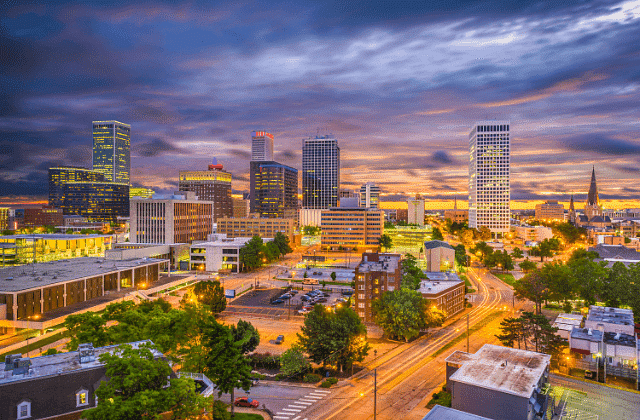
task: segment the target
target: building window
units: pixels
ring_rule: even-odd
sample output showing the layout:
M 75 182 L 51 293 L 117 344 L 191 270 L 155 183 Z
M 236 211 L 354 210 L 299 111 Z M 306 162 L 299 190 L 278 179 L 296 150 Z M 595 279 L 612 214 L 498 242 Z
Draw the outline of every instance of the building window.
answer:
M 364 308 L 365 307 L 364 303 L 359 303 L 358 306 L 358 308 Z
M 365 295 L 363 294 L 358 294 L 358 299 L 364 299 L 365 297 Z
M 80 389 L 76 394 L 76 405 L 77 407 L 86 406 L 89 404 L 88 401 L 89 392 L 85 389 Z
M 19 403 L 17 407 L 17 419 L 24 419 L 31 418 L 31 403 L 27 401 L 22 401 L 24 402 Z

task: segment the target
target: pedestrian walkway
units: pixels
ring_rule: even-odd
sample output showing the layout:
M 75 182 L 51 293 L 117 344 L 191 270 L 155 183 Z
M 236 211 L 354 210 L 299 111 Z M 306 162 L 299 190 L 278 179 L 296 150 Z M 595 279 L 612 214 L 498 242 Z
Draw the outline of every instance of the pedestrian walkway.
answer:
M 316 390 L 304 396 L 277 412 L 273 417 L 274 420 L 307 420 L 307 418 L 303 416 L 302 412 L 330 395 L 330 391 L 322 390 Z

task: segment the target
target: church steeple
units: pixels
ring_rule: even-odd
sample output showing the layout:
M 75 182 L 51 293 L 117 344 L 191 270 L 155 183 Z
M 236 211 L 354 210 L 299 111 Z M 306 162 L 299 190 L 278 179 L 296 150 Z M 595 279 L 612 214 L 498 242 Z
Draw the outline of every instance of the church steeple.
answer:
M 569 222 L 572 224 L 575 224 L 576 220 L 576 213 L 574 204 L 574 200 L 573 193 L 571 196 L 568 213 L 569 218 Z
M 454 211 L 457 210 L 457 197 L 454 197 Z
M 596 180 L 595 173 L 595 167 L 593 167 L 592 172 L 590 187 L 589 189 L 587 201 L 587 205 L 598 206 L 599 204 L 599 196 L 598 196 Z
M 572 194 L 570 199 L 569 210 L 570 211 L 575 211 L 574 202 L 573 194 Z

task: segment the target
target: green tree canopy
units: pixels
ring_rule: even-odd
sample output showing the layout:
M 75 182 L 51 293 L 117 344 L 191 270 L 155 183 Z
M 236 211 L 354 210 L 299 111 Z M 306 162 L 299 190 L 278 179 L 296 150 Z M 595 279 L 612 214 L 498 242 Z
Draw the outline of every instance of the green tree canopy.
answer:
M 455 253 L 455 259 L 459 266 L 466 266 L 467 258 L 465 246 L 463 244 L 459 244 L 454 247 Z
M 438 227 L 434 227 L 432 230 L 431 240 L 444 240 L 444 237 L 441 231 Z
M 231 326 L 234 340 L 240 343 L 242 353 L 245 354 L 252 352 L 256 349 L 260 342 L 260 335 L 257 329 L 252 324 L 247 321 L 240 319 L 237 324 Z
M 514 259 L 520 259 L 524 257 L 523 251 L 519 248 L 518 247 L 514 247 L 512 251 L 511 256 Z
M 264 246 L 263 241 L 258 235 L 254 235 L 240 250 L 240 259 L 242 264 L 247 270 L 251 271 L 256 269 L 262 267 L 263 263 L 262 259 L 263 257 L 263 250 Z
M 518 264 L 521 270 L 526 273 L 530 272 L 536 269 L 537 268 L 537 264 L 535 262 L 531 261 L 527 258 L 527 259 L 523 261 Z
M 387 250 L 393 246 L 393 243 L 391 237 L 387 234 L 382 234 L 378 241 L 379 246 L 385 250 Z
M 426 278 L 424 272 L 418 267 L 418 263 L 416 259 L 412 254 L 406 254 L 401 262 L 402 272 L 402 278 L 401 282 L 403 287 L 406 287 L 413 290 L 417 290 L 419 286 L 422 279 Z
M 384 292 L 381 296 L 372 302 L 372 310 L 376 324 L 382 328 L 386 335 L 393 339 L 402 339 L 407 342 L 419 335 L 420 331 L 426 327 L 425 320 L 426 305 L 422 296 L 419 292 L 405 288 L 397 290 Z
M 277 232 L 274 237 L 273 242 L 277 247 L 279 251 L 280 256 L 283 256 L 292 252 L 293 251 L 290 245 L 289 238 L 281 232 Z M 315 227 L 318 229 L 320 228 Z
M 219 281 L 200 281 L 194 286 L 193 293 L 200 304 L 207 305 L 210 309 L 212 313 L 217 314 L 223 312 L 226 308 L 227 303 L 224 290 Z
M 307 360 L 302 351 L 298 346 L 294 346 L 284 352 L 280 357 L 281 372 L 290 377 L 301 377 L 310 367 L 310 362 Z

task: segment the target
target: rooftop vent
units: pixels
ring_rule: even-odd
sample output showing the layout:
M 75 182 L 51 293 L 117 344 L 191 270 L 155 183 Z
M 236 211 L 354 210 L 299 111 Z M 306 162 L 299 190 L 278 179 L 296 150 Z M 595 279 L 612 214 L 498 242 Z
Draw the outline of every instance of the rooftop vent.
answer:
M 92 362 L 96 360 L 94 348 L 92 343 L 83 343 L 78 346 L 79 357 L 80 363 L 87 363 Z
M 589 328 L 587 334 L 590 336 L 594 335 L 592 334 L 592 330 L 593 329 Z

